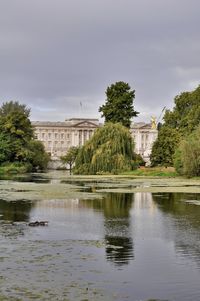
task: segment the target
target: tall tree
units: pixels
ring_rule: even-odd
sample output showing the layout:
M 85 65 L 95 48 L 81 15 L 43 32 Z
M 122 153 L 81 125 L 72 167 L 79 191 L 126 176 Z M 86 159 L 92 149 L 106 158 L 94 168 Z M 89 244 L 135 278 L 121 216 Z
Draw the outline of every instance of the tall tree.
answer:
M 12 147 L 12 154 L 10 158 L 11 161 L 23 161 L 24 157 L 26 157 L 26 151 L 29 140 L 34 138 L 34 132 L 29 118 L 30 110 L 24 105 L 20 104 L 17 102 L 9 101 L 11 102 L 4 103 L 0 109 L 0 130 L 3 135 L 9 140 Z
M 184 92 L 179 95 L 175 97 L 174 101 L 175 105 L 172 111 L 168 110 L 166 110 L 164 117 L 164 125 L 165 125 L 171 128 L 177 129 L 183 136 L 189 134 L 199 125 L 200 121 L 200 87 L 199 85 L 196 89 L 190 92 Z
M 106 93 L 106 100 L 105 104 L 99 107 L 99 112 L 102 112 L 102 117 L 105 117 L 105 122 L 119 123 L 120 122 L 121 123 L 126 127 L 130 128 L 131 122 L 132 117 L 136 117 L 139 113 L 134 110 L 133 102 L 135 97 L 135 90 L 131 90 L 129 84 L 122 81 L 119 81 L 107 88 Z
M 29 118 L 30 114 L 30 109 L 25 106 L 27 105 L 21 104 L 17 102 L 10 101 L 10 102 L 3 103 L 2 107 L 0 109 L 0 121 L 1 131 L 3 131 L 6 135 L 7 133 L 12 136 L 10 137 L 20 138 L 24 141 L 28 140 L 34 137 L 33 129 Z
M 173 155 L 179 143 L 180 139 L 180 134 L 177 129 L 166 127 L 168 126 L 162 126 L 158 133 L 158 137 L 157 139 L 154 143 L 152 149 L 151 155 L 150 156 L 151 166 L 155 166 L 159 165 L 166 166 L 173 166 Z
M 189 92 L 184 92 L 179 95 L 175 97 L 174 101 L 175 105 L 172 111 L 166 110 L 164 117 L 164 122 L 160 129 L 159 128 L 158 137 L 154 144 L 152 149 L 151 160 L 152 165 L 173 165 L 173 157 L 176 150 L 181 140 L 188 135 L 193 132 L 200 123 L 200 86 L 193 91 Z
M 35 140 L 34 134 L 34 130 L 31 124 L 29 117 L 30 113 L 30 109 L 26 107 L 26 105 L 11 101 L 10 102 L 4 103 L 0 109 L 0 163 L 9 162 L 17 162 L 28 163 L 32 169 L 45 169 L 47 165 L 49 158 L 44 149 L 44 147 L 41 142 Z

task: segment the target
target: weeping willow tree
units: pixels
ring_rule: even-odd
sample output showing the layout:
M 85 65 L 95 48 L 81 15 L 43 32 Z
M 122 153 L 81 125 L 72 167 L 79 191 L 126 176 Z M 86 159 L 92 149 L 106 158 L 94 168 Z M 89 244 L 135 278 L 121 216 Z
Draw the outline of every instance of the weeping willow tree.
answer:
M 90 174 L 113 173 L 117 173 L 124 170 L 130 169 L 132 163 L 134 152 L 133 154 L 134 144 L 131 135 L 128 129 L 119 123 L 114 124 L 112 123 L 106 123 L 102 128 L 97 129 L 92 138 L 80 149 L 77 157 L 75 163 L 74 174 Z

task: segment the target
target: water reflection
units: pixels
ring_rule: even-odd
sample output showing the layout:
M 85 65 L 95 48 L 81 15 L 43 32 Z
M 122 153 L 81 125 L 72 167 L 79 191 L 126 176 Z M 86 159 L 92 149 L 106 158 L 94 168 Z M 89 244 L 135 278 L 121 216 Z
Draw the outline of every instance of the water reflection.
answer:
M 43 183 L 49 183 L 52 181 L 44 176 L 46 175 L 44 174 L 37 174 L 31 173 L 33 174 L 24 174 L 20 175 L 12 174 L 0 175 L 0 180 L 5 180 L 19 182 L 26 182 Z
M 129 261 L 134 259 L 134 251 L 133 242 L 130 224 L 131 223 L 130 216 L 130 210 L 132 206 L 133 200 L 133 194 L 127 194 L 117 193 L 119 194 L 112 193 L 108 193 L 104 201 L 104 206 L 103 210 L 105 219 L 104 226 L 106 246 L 106 256 L 107 260 L 112 262 L 117 265 L 121 266 L 129 263 Z
M 16 282 L 18 282 L 18 287 L 25 286 L 32 290 L 42 291 L 45 278 L 47 299 L 54 291 L 55 295 L 62 294 L 67 282 L 68 284 L 67 291 L 75 290 L 79 287 L 83 288 L 84 293 L 89 294 L 93 287 L 96 295 L 96 289 L 101 288 L 103 292 L 97 300 L 108 300 L 102 295 L 106 292 L 116 296 L 115 300 L 151 300 L 176 300 L 186 301 L 191 300 L 200 300 L 200 291 L 199 287 L 200 275 L 200 196 L 195 194 L 157 193 L 138 192 L 134 194 L 126 193 L 105 193 L 101 199 L 80 199 L 73 193 L 70 198 L 62 199 L 45 199 L 32 203 L 27 201 L 7 202 L 0 199 L 0 251 L 8 257 L 0 258 L 2 270 L 5 276 L 5 280 L 0 279 L 4 288 L 8 283 L 12 285 L 11 290 L 16 293 Z M 27 221 L 49 220 L 49 227 L 27 227 Z M 67 298 L 71 300 L 95 300 L 84 294 L 79 298 Z M 16 240 L 10 240 L 11 233 Z M 38 274 L 43 276 L 38 282 Z M 84 186 L 89 187 L 88 182 Z M 54 288 L 51 283 L 55 283 Z
M 129 193 L 105 193 L 103 199 L 94 199 L 82 200 L 78 199 L 54 200 L 44 200 L 33 203 L 24 200 L 8 202 L 4 200 L 0 200 L 0 220 L 6 222 L 26 222 L 38 220 L 49 220 L 49 230 L 45 230 L 45 234 L 47 238 L 53 237 L 59 239 L 66 238 L 73 239 L 104 239 L 105 243 L 105 253 L 107 261 L 112 263 L 117 266 L 127 265 L 135 258 L 134 245 L 136 240 L 149 237 L 156 238 L 161 237 L 168 242 L 173 241 L 176 252 L 182 256 L 190 258 L 200 265 L 200 195 L 196 194 L 170 193 L 138 193 L 133 194 Z
M 104 195 L 103 199 L 93 200 L 80 200 L 79 203 L 83 208 L 91 208 L 97 212 L 101 212 L 103 215 L 103 222 L 102 226 L 104 234 L 105 243 L 106 243 L 105 249 L 106 253 L 106 257 L 108 261 L 120 266 L 128 264 L 130 260 L 134 260 L 133 234 L 131 231 L 131 225 L 130 212 L 134 199 L 133 194 L 129 193 L 108 193 Z
M 175 247 L 176 252 L 182 256 L 190 259 L 196 263 L 200 266 L 200 194 L 172 193 L 164 193 L 162 194 L 152 194 L 154 202 L 158 205 L 160 210 L 165 213 L 165 216 L 171 217 L 165 220 L 165 226 L 168 230 L 168 237 L 174 241 Z
M 33 206 L 31 203 L 32 202 L 24 201 L 19 201 L 15 202 L 15 201 L 10 202 L 0 199 L 0 219 L 11 222 L 21 222 L 19 221 L 28 222 L 29 220 L 29 218 L 30 212 Z

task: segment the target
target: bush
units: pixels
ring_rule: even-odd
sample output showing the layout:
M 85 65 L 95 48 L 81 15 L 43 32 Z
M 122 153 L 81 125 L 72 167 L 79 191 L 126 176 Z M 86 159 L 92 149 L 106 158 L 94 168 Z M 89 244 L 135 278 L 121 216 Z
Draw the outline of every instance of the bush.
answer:
M 200 176 L 200 127 L 198 127 L 193 133 L 186 138 L 182 140 L 178 148 L 175 153 L 174 160 L 174 165 L 176 169 L 176 170 L 179 174 L 184 175 L 190 177 L 196 176 Z
M 11 174 L 21 174 L 29 172 L 32 170 L 32 167 L 30 163 L 14 162 L 10 163 L 8 162 L 4 162 L 0 167 L 0 173 Z

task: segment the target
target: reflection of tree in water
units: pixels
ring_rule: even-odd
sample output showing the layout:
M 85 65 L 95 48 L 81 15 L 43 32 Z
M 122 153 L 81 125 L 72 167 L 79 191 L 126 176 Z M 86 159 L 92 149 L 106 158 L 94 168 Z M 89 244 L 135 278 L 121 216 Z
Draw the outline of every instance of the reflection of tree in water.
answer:
M 175 243 L 175 247 L 177 252 L 181 254 L 182 256 L 186 256 L 193 260 L 200 265 L 200 194 L 184 193 L 161 193 L 157 194 L 152 194 L 153 200 L 159 205 L 159 209 L 170 216 L 170 223 L 168 226 L 170 234 Z
M 158 194 L 154 193 L 153 192 L 152 197 L 155 203 L 159 205 L 159 209 L 180 219 L 180 217 L 182 221 L 187 220 L 192 226 L 196 228 L 200 228 L 200 196 L 199 194 L 185 193 L 160 193 Z M 199 206 L 197 205 L 199 202 Z M 194 203 L 197 202 L 196 204 Z
M 133 249 L 133 242 L 131 238 L 130 237 L 110 236 L 106 235 L 105 237 L 107 245 L 106 246 L 106 254 L 107 260 L 112 262 L 117 265 L 124 265 L 129 263 L 129 260 L 131 260 L 134 258 Z
M 105 216 L 105 220 L 104 227 L 105 225 L 106 254 L 107 260 L 111 261 L 117 265 L 121 265 L 128 264 L 130 259 L 134 259 L 133 248 L 133 243 L 130 231 L 130 227 L 129 212 L 132 206 L 133 198 L 133 194 L 110 193 L 106 195 L 105 202 L 104 212 Z
M 130 225 L 129 214 L 134 199 L 133 194 L 129 193 L 106 193 L 103 199 L 87 200 L 81 200 L 80 202 L 82 206 L 92 207 L 93 209 L 98 210 L 104 213 L 105 220 L 104 224 L 106 245 L 106 254 L 107 260 L 112 262 L 117 265 L 121 265 L 128 264 L 130 260 L 134 258 L 133 249 L 132 233 L 130 231 Z
M 31 202 L 25 201 L 11 201 L 9 202 L 4 200 L 0 200 L 0 214 L 2 215 L 1 219 L 2 219 L 5 221 L 17 222 L 22 221 L 24 222 L 29 220 L 29 216 L 32 205 Z

